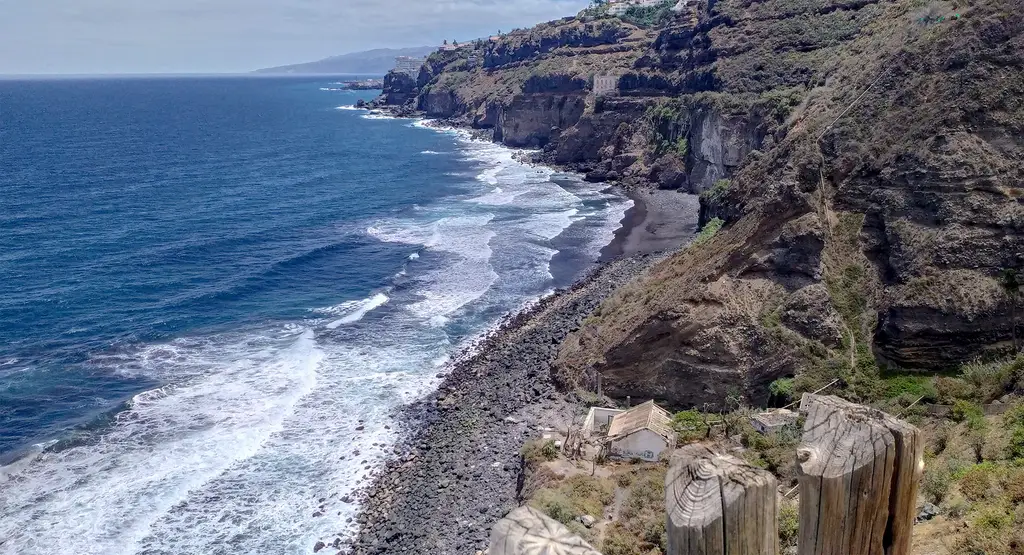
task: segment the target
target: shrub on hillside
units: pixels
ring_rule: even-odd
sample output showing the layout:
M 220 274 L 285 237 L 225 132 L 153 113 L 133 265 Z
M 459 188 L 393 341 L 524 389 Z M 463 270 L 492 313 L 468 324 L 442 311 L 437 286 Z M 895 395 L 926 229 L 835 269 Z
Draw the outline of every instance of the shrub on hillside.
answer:
M 1003 422 L 1009 433 L 1009 456 L 1013 459 L 1024 460 L 1024 403 L 1020 403 L 1003 415 Z
M 906 396 L 916 401 L 920 399 L 923 401 L 935 401 L 938 397 L 936 390 L 930 377 L 915 375 L 896 375 L 883 378 L 886 398 L 894 399 Z
M 779 534 L 780 544 L 784 552 L 796 547 L 799 534 L 799 509 L 797 504 L 788 500 L 783 500 L 782 504 L 779 511 Z
M 536 465 L 541 463 L 555 460 L 558 456 L 559 452 L 558 448 L 553 441 L 532 440 L 526 443 L 521 450 L 521 455 L 528 465 Z
M 721 229 L 724 225 L 724 220 L 716 217 L 706 223 L 692 243 L 693 247 L 705 243 L 715 236 Z
M 543 488 L 537 491 L 531 500 L 530 505 L 540 510 L 552 518 L 564 524 L 569 525 L 580 516 L 587 515 L 598 518 L 603 514 L 603 508 L 614 500 L 614 486 L 609 480 L 583 475 L 574 475 L 563 481 L 556 486 Z
M 940 506 L 946 498 L 954 481 L 953 476 L 955 469 L 953 465 L 948 461 L 936 461 L 931 464 L 926 466 L 921 485 L 921 489 L 922 493 L 929 502 Z
M 959 489 L 966 499 L 973 502 L 977 502 L 987 498 L 992 494 L 996 479 L 997 469 L 992 463 L 985 463 L 976 465 L 967 469 L 959 479 L 958 484 Z
M 609 526 L 605 533 L 602 549 L 603 555 L 645 555 L 664 552 L 667 540 L 665 525 L 664 483 L 667 469 L 664 465 L 655 465 L 633 470 L 625 474 L 629 474 L 630 490 L 619 512 L 619 521 Z
M 687 443 L 701 440 L 707 438 L 709 431 L 709 427 L 707 423 L 707 417 L 698 411 L 694 410 L 679 411 L 673 416 L 672 425 L 677 434 L 677 438 L 680 443 Z
M 772 382 L 769 386 L 769 393 L 776 399 L 785 402 L 793 399 L 794 391 L 794 378 L 781 378 Z
M 949 416 L 953 421 L 958 422 L 972 421 L 976 422 L 979 417 L 983 417 L 983 412 L 980 406 L 971 402 L 963 400 L 959 400 L 954 403 Z
M 974 387 L 978 402 L 983 403 L 991 402 L 1014 390 L 1019 382 L 1024 376 L 1024 356 L 1019 356 L 1014 359 L 1007 361 L 983 364 L 979 363 L 966 364 L 963 368 L 963 379 Z
M 633 24 L 639 27 L 651 27 L 662 24 L 671 19 L 673 15 L 671 9 L 672 3 L 667 1 L 659 5 L 642 7 L 638 6 L 629 8 L 621 17 L 622 20 Z
M 974 397 L 974 389 L 969 383 L 962 379 L 942 376 L 935 379 L 934 386 L 936 390 L 939 402 L 947 404 L 951 404 L 957 400 L 966 400 Z

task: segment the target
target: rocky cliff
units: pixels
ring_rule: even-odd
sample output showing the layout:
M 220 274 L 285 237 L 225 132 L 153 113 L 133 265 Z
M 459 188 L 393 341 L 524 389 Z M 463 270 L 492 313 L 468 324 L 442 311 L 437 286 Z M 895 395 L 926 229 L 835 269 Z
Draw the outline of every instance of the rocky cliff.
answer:
M 655 22 L 628 22 L 586 13 L 432 59 L 419 78 L 416 106 L 428 115 L 490 130 L 505 144 L 541 148 L 540 159 L 585 172 L 590 179 L 638 187 L 676 188 L 702 194 L 702 222 L 709 224 L 699 241 L 661 263 L 613 296 L 561 348 L 557 374 L 566 385 L 590 384 L 598 373 L 609 395 L 659 399 L 677 406 L 721 403 L 732 394 L 763 402 L 774 379 L 797 375 L 799 388 L 838 380 L 838 387 L 857 389 L 883 368 L 938 370 L 1009 348 L 1012 332 L 1011 305 L 997 278 L 1004 269 L 1020 268 L 1024 247 L 1021 240 L 1024 103 L 1022 28 L 1012 0 L 977 0 L 969 5 L 911 0 L 705 0 L 680 13 L 666 13 Z M 590 94 L 594 75 L 618 75 L 617 95 L 597 98 Z
M 797 375 L 797 389 L 824 385 L 834 380 L 854 398 L 884 369 L 939 370 L 1008 350 L 1013 333 L 1011 302 L 997 280 L 1002 271 L 1021 267 L 1024 247 L 1020 182 L 1024 174 L 1024 101 L 1024 26 L 1012 14 L 1010 1 L 991 1 L 954 11 L 951 6 L 933 5 L 931 14 L 914 9 L 911 2 L 846 5 L 829 12 L 873 9 L 876 17 L 831 54 L 834 59 L 809 74 L 798 104 L 769 142 L 726 124 L 727 132 L 715 131 L 717 115 L 699 124 L 704 137 L 732 136 L 697 148 L 715 178 L 733 165 L 732 178 L 704 194 L 705 221 L 714 215 L 725 219 L 722 231 L 666 260 L 619 293 L 562 346 L 560 362 L 564 380 L 579 381 L 599 372 L 610 394 L 660 398 L 678 405 L 721 404 L 729 394 L 743 394 L 755 401 L 766 401 L 772 380 Z

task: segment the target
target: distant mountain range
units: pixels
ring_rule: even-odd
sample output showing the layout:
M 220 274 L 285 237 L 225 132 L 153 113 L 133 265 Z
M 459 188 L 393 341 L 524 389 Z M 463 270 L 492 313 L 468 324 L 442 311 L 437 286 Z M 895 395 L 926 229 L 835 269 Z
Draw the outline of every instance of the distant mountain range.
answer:
M 396 49 L 378 49 L 335 56 L 312 62 L 256 70 L 254 73 L 267 74 L 342 74 L 383 75 L 394 67 L 394 59 L 399 56 L 425 57 L 438 48 L 425 46 Z

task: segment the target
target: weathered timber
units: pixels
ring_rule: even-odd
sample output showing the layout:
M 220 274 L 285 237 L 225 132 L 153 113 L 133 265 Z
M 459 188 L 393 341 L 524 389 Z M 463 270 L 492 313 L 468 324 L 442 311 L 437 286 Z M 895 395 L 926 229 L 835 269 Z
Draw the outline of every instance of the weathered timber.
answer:
M 602 555 L 588 544 L 570 532 L 565 526 L 531 507 L 521 507 L 512 511 L 504 518 L 496 523 L 492 529 L 489 555 Z
M 799 555 L 909 555 L 917 492 L 923 467 L 923 437 L 918 429 L 883 412 L 846 401 L 836 397 L 805 394 L 800 408 L 806 415 L 802 443 L 798 450 L 800 501 Z
M 701 445 L 689 445 L 678 450 L 673 454 L 666 480 L 666 494 L 668 555 L 777 555 L 779 551 L 777 512 L 777 482 L 774 476 L 763 470 L 755 468 L 736 458 L 713 450 Z

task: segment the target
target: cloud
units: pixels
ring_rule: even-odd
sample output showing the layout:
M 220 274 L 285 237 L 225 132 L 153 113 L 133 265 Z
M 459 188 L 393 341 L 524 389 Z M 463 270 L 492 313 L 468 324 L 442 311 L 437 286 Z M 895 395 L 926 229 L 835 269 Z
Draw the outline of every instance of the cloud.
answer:
M 0 0 L 0 73 L 231 72 L 306 61 L 347 52 L 383 47 L 435 45 L 445 39 L 464 40 L 577 13 L 587 2 L 583 0 L 75 0 Z

